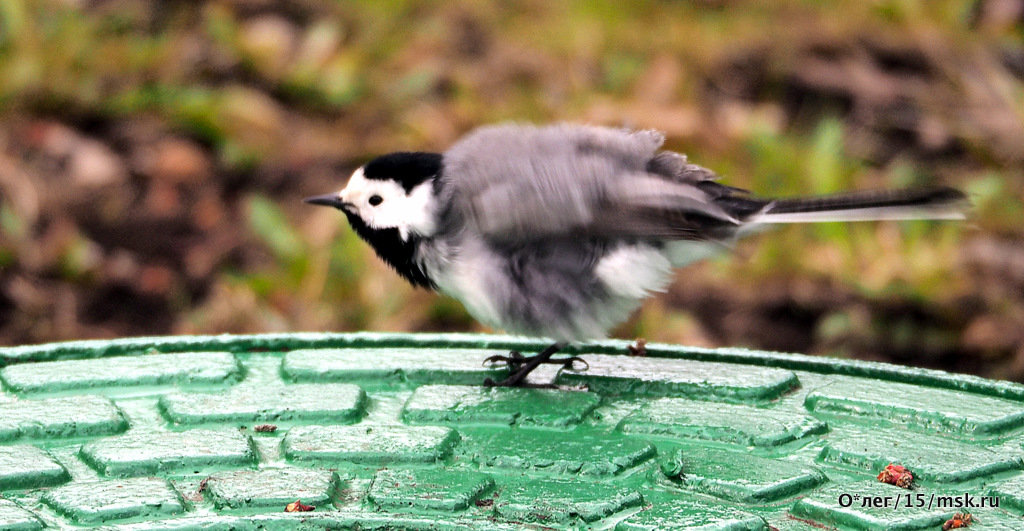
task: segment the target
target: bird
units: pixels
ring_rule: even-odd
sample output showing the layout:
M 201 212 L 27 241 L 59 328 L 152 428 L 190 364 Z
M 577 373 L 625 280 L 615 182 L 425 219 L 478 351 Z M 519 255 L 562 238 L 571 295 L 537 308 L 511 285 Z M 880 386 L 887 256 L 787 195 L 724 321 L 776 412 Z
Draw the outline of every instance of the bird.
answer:
M 370 245 L 379 257 L 412 285 L 435 290 L 458 299 L 478 322 L 509 333 L 549 338 L 553 344 L 531 357 L 515 352 L 485 360 L 509 366 L 507 379 L 483 381 L 488 386 L 525 386 L 527 375 L 543 363 L 570 365 L 580 358 L 552 358 L 569 344 L 606 337 L 610 329 L 628 318 L 646 298 L 667 288 L 675 270 L 728 249 L 738 238 L 776 224 L 840 221 L 923 219 L 963 219 L 968 202 L 964 193 L 949 187 L 865 191 L 795 198 L 758 197 L 745 190 L 720 183 L 714 171 L 689 162 L 684 154 L 662 149 L 666 137 L 658 131 L 563 123 L 544 125 L 506 123 L 476 128 L 442 152 L 399 151 L 377 157 L 355 170 L 340 192 L 305 198 L 306 203 L 339 209 L 358 236 Z

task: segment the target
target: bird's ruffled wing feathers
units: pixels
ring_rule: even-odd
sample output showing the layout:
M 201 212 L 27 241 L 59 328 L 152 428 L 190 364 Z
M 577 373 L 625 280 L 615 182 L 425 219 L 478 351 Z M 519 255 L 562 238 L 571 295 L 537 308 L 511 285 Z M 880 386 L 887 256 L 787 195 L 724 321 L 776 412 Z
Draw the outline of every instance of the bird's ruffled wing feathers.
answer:
M 695 184 L 718 180 L 718 176 L 713 171 L 698 165 L 689 163 L 686 155 L 670 151 L 662 151 L 655 154 L 648 162 L 646 168 L 648 172 L 666 177 L 681 183 Z M 738 189 L 732 188 L 733 190 L 742 191 Z
M 470 226 L 490 241 L 513 243 L 569 236 L 578 237 L 729 241 L 741 226 L 757 227 L 763 224 L 881 219 L 962 219 L 968 206 L 967 198 L 957 190 L 940 188 L 850 193 L 832 196 L 792 198 L 775 200 L 754 197 L 744 190 L 720 184 L 712 171 L 688 162 L 684 155 L 659 150 L 664 140 L 660 133 L 571 125 L 545 126 L 503 125 L 483 128 L 466 137 L 445 154 L 445 167 L 440 183 L 442 204 L 450 205 L 449 220 Z
M 480 129 L 452 147 L 445 156 L 444 184 L 461 219 L 489 238 L 501 241 L 519 241 L 573 234 L 603 237 L 694 239 L 713 237 L 715 227 L 736 226 L 737 220 L 713 200 L 718 196 L 731 194 L 734 189 L 713 183 L 714 174 L 710 170 L 688 163 L 684 155 L 657 151 L 663 142 L 662 134 L 652 131 L 630 131 L 606 128 L 565 125 L 542 127 L 505 125 Z
M 617 236 L 662 239 L 715 239 L 728 237 L 740 221 L 714 201 L 714 196 L 692 184 L 666 180 L 663 176 L 646 173 L 629 175 L 617 181 L 613 187 L 613 199 L 602 206 L 600 216 L 591 224 L 590 229 L 600 234 L 608 234 Z

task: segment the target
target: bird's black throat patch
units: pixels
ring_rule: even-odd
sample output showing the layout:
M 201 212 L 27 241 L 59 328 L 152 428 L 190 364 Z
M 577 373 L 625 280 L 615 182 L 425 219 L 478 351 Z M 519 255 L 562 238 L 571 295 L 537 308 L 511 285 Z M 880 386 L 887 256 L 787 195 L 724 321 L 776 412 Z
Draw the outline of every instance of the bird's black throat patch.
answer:
M 441 154 L 425 152 L 396 152 L 375 158 L 363 166 L 363 173 L 365 178 L 375 180 L 393 180 L 399 183 L 407 194 L 417 186 L 441 173 L 443 164 Z
M 403 240 L 397 228 L 375 229 L 370 227 L 357 215 L 342 209 L 350 224 L 357 234 L 373 248 L 378 256 L 404 278 L 414 286 L 436 289 L 436 284 L 423 270 L 419 263 L 415 259 L 416 248 L 420 238 L 410 233 L 408 240 Z

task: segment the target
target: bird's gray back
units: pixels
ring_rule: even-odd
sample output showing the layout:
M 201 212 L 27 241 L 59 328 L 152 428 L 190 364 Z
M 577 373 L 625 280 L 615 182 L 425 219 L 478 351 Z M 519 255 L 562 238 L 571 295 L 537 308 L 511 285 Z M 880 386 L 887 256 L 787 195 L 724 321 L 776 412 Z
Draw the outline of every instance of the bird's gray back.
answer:
M 593 205 L 599 203 L 608 192 L 608 185 L 625 174 L 641 172 L 663 141 L 662 134 L 650 131 L 640 132 L 565 124 L 541 127 L 513 124 L 481 128 L 454 145 L 445 154 L 445 165 L 442 182 L 454 199 L 453 206 L 463 218 L 475 224 L 482 233 L 510 232 L 510 238 L 519 233 L 531 235 L 561 233 L 569 227 L 584 226 L 594 219 Z
M 518 180 L 528 183 L 539 191 L 546 191 L 551 182 L 559 182 L 572 175 L 580 183 L 605 181 L 629 172 L 642 172 L 664 140 L 662 133 L 649 130 L 637 131 L 567 124 L 540 126 L 504 124 L 480 128 L 453 145 L 445 154 L 445 175 L 454 177 L 451 184 L 465 193 L 472 195 L 507 180 Z
M 445 166 L 439 182 L 443 203 L 449 205 L 449 218 L 468 225 L 475 231 L 491 239 L 518 241 L 577 234 L 604 237 L 685 237 L 686 224 L 667 224 L 673 213 L 694 213 L 728 222 L 732 218 L 711 201 L 709 196 L 689 179 L 705 179 L 714 174 L 695 166 L 686 164 L 683 156 L 667 152 L 657 153 L 664 140 L 662 133 L 564 124 L 540 127 L 527 125 L 507 124 L 479 129 L 454 145 L 444 156 Z

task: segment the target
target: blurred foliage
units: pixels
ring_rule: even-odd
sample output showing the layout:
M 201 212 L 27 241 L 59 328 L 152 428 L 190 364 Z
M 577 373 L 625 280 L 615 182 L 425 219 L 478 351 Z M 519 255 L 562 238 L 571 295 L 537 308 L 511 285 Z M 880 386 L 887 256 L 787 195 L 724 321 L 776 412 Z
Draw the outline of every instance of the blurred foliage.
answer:
M 976 208 L 969 224 L 914 222 L 789 226 L 741 242 L 734 252 L 680 272 L 676 284 L 616 331 L 616 335 L 706 345 L 739 345 L 884 359 L 1024 379 L 1024 68 L 1024 2 L 1014 0 L 751 1 L 747 0 L 663 1 L 478 2 L 213 0 L 204 2 L 8 0 L 0 4 L 0 342 L 7 344 L 130 334 L 253 332 L 273 330 L 479 330 L 456 301 L 410 288 L 378 261 L 335 212 L 305 207 L 299 198 L 338 189 L 353 169 L 377 153 L 398 150 L 442 150 L 473 127 L 502 120 L 583 122 L 663 129 L 672 148 L 723 175 L 726 183 L 777 196 L 896 186 L 953 185 L 968 191 Z

